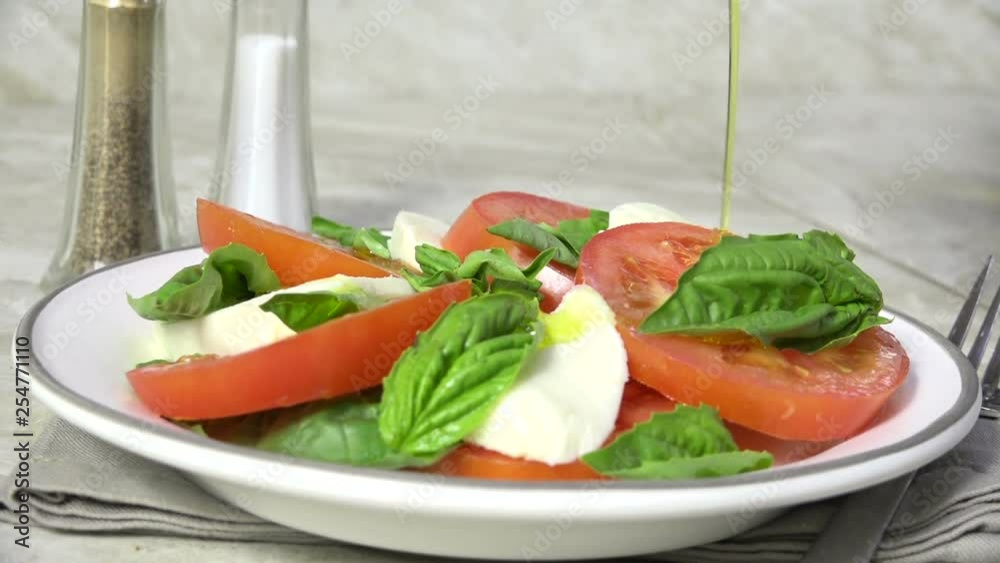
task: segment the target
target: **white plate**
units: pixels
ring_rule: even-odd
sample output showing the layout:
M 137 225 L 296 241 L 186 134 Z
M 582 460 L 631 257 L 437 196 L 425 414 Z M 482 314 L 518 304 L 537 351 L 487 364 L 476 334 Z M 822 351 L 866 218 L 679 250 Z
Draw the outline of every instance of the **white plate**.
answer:
M 135 362 L 135 344 L 150 334 L 150 324 L 136 316 L 126 304 L 125 293 L 142 294 L 152 290 L 180 268 L 202 260 L 201 249 L 187 249 L 145 257 L 92 273 L 46 297 L 31 309 L 19 326 L 17 335 L 32 338 L 34 391 L 59 416 L 114 445 L 181 470 L 217 496 L 263 518 L 322 536 L 383 548 L 457 557 L 561 559 L 621 556 L 681 548 L 725 538 L 766 521 L 791 506 L 864 488 L 917 468 L 946 452 L 968 432 L 977 415 L 980 388 L 974 370 L 955 348 L 931 330 L 900 313 L 888 328 L 904 345 L 911 358 L 911 374 L 878 421 L 860 435 L 806 460 L 764 471 L 721 479 L 664 482 L 550 483 L 527 484 L 476 480 L 334 465 L 302 460 L 284 461 L 276 455 L 216 442 L 179 429 L 155 416 L 134 397 L 124 375 Z

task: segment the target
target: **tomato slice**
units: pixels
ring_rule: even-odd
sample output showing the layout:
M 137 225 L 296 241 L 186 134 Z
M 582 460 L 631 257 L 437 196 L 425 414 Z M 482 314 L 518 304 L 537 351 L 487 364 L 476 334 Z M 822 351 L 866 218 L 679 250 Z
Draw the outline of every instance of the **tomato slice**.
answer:
M 435 464 L 423 470 L 443 475 L 502 480 L 582 480 L 606 479 L 580 461 L 550 466 L 544 463 L 515 458 L 477 446 L 462 445 Z M 614 434 L 607 442 L 612 441 L 617 435 L 650 418 L 654 413 L 672 411 L 677 403 L 658 392 L 634 381 L 629 381 L 625 387 Z M 775 459 L 775 465 L 785 464 L 814 455 L 832 446 L 835 442 L 821 443 L 780 440 L 731 423 L 726 424 L 740 448 L 771 452 Z
M 173 419 L 193 420 L 212 419 L 256 412 L 354 393 L 380 384 L 403 351 L 412 344 L 418 332 L 429 328 L 449 304 L 470 298 L 471 282 L 460 281 L 396 300 L 378 308 L 352 314 L 323 324 L 267 346 L 236 355 L 199 359 L 181 363 L 149 366 L 132 370 L 126 374 L 136 394 L 145 405 L 158 414 Z
M 679 275 L 699 258 L 702 251 L 719 241 L 720 231 L 676 223 L 635 224 L 612 229 L 595 236 L 583 250 L 576 279 L 597 289 L 616 313 L 629 359 L 631 377 L 679 401 L 690 404 L 706 403 L 717 408 L 725 419 L 766 434 L 789 440 L 827 441 L 845 438 L 858 433 L 874 418 L 908 374 L 909 359 L 897 339 L 879 327 L 867 330 L 849 345 L 811 355 L 764 346 L 749 338 L 697 338 L 667 334 L 653 335 L 639 333 L 636 326 L 674 291 Z
M 523 218 L 531 222 L 555 225 L 562 220 L 587 218 L 591 210 L 587 208 L 547 198 L 519 192 L 494 192 L 474 199 L 458 219 L 454 222 L 442 241 L 442 246 L 463 258 L 473 251 L 491 248 L 500 248 L 506 250 L 517 264 L 526 267 L 539 254 L 535 249 L 489 233 L 486 229 L 496 224 L 515 218 Z M 536 277 L 542 284 L 542 309 L 549 312 L 556 307 L 564 294 L 573 287 L 574 270 L 561 264 L 551 263 Z
M 448 476 L 508 480 L 531 481 L 566 480 L 589 480 L 604 478 L 580 461 L 564 464 L 554 465 L 512 457 L 477 446 L 466 444 L 460 446 L 433 465 L 420 470 Z
M 198 224 L 201 243 L 206 253 L 231 243 L 241 243 L 263 254 L 283 285 L 290 286 L 339 274 L 364 277 L 382 277 L 395 274 L 392 263 L 372 257 L 365 259 L 358 256 L 350 249 L 345 248 L 332 241 L 325 241 L 311 235 L 280 226 L 208 200 L 198 198 Z
M 776 466 L 811 457 L 837 444 L 838 440 L 819 442 L 784 440 L 758 432 L 734 423 L 726 421 L 726 425 L 738 446 L 742 449 L 770 452 L 774 458 Z M 635 425 L 648 420 L 655 413 L 672 411 L 677 403 L 659 392 L 633 380 L 627 383 L 623 396 L 622 405 L 616 425 L 616 433 L 630 429 Z

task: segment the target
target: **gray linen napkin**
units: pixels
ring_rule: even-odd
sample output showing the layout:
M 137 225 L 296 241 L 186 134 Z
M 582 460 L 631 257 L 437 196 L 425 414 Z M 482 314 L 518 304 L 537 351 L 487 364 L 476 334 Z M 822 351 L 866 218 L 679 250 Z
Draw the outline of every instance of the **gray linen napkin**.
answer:
M 34 523 L 54 529 L 81 532 L 146 533 L 216 539 L 295 543 L 325 543 L 331 541 L 272 524 L 215 499 L 173 470 L 111 446 L 57 419 L 43 431 L 33 449 L 30 510 Z M 1000 560 L 1000 422 L 980 420 L 966 439 L 951 452 L 924 468 L 913 483 L 875 557 L 882 563 L 995 563 Z M 799 507 L 771 522 L 732 539 L 684 550 L 650 556 L 648 560 L 690 562 L 757 562 L 798 561 L 833 512 L 836 503 L 829 501 Z M 7 478 L 0 499 L 0 521 L 14 522 L 17 493 L 13 478 Z

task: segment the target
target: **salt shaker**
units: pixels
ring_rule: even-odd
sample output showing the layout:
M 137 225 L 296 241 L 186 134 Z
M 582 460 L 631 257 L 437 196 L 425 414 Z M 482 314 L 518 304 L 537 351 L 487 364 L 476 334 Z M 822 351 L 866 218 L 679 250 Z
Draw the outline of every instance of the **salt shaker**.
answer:
M 67 172 L 68 188 L 61 244 L 41 285 L 50 289 L 86 272 L 143 253 L 173 246 L 176 238 L 176 212 L 166 120 L 164 30 L 164 0 L 84 0 L 74 138 L 67 164 L 57 164 L 57 172 Z
M 307 27 L 307 0 L 241 0 L 231 3 L 231 29 L 226 87 L 223 99 L 223 116 L 215 168 L 209 191 L 213 199 L 267 220 L 299 230 L 308 230 L 315 205 L 315 176 L 312 157 L 309 98 Z

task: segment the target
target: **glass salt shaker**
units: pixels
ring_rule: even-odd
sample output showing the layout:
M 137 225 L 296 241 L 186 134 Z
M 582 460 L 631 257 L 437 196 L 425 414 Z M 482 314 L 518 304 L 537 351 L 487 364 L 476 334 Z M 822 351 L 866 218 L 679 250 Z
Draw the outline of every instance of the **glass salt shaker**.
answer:
M 226 87 L 223 99 L 223 116 L 215 168 L 209 189 L 212 198 L 224 204 L 276 223 L 308 232 L 316 198 L 315 175 L 313 166 L 309 112 L 309 85 L 307 31 L 307 0 L 240 0 L 231 3 L 231 26 Z
M 164 31 L 164 0 L 84 0 L 74 137 L 68 161 L 68 189 L 61 243 L 41 284 L 50 289 L 84 273 L 133 256 L 173 246 L 176 239 L 176 209 L 166 117 Z

